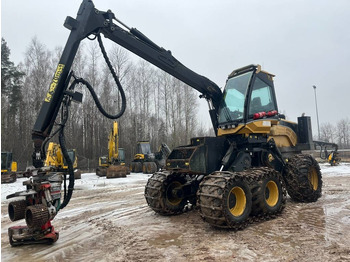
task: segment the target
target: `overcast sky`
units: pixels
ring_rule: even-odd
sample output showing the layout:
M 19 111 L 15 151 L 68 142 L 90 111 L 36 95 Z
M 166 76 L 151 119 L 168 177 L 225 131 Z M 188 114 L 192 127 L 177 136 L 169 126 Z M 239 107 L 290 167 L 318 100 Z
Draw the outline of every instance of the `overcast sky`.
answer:
M 194 71 L 209 78 L 220 86 L 224 86 L 227 76 L 232 70 L 250 64 L 261 64 L 264 70 L 276 75 L 275 82 L 279 111 L 287 115 L 288 120 L 295 121 L 303 113 L 312 117 L 314 135 L 317 135 L 316 111 L 313 85 L 317 86 L 317 98 L 320 124 L 328 122 L 335 125 L 339 120 L 350 116 L 350 85 L 348 81 L 350 57 L 350 0 L 344 0 L 211 0 L 148 0 L 94 0 L 96 9 L 104 11 L 111 9 L 119 19 L 130 27 L 136 27 L 157 44 L 172 51 L 173 55 L 185 65 Z M 70 31 L 62 26 L 67 15 L 75 17 L 82 0 L 1 0 L 1 33 L 11 50 L 11 60 L 17 64 L 22 61 L 27 47 L 34 36 L 51 50 L 58 46 L 64 47 Z M 208 113 L 202 113 L 201 119 L 210 125 Z M 204 100 L 201 104 L 201 110 L 206 110 Z

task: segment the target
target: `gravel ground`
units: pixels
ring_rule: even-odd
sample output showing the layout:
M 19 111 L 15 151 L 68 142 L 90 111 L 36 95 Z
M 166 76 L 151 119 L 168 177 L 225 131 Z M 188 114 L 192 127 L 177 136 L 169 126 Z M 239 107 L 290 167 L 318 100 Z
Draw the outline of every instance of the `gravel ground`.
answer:
M 38 245 L 11 247 L 8 241 L 7 231 L 10 226 L 25 225 L 24 221 L 11 222 L 7 214 L 7 206 L 9 202 L 6 198 L 7 194 L 23 190 L 22 183 L 24 179 L 18 179 L 17 183 L 1 185 L 2 204 L 1 209 L 1 261 L 200 261 L 350 261 L 350 164 L 343 163 L 335 168 L 325 164 L 321 165 L 323 176 L 323 195 L 316 203 L 297 203 L 288 198 L 286 208 L 280 216 L 272 220 L 256 223 L 241 231 L 219 230 L 210 226 L 201 219 L 199 213 L 195 210 L 176 216 L 165 217 L 156 214 L 147 206 L 143 193 L 149 175 L 131 174 L 127 178 L 111 179 L 100 178 L 93 173 L 82 174 L 82 179 L 76 181 L 76 189 L 70 204 L 57 215 L 53 222 L 55 227 L 60 233 L 60 239 L 52 245 Z

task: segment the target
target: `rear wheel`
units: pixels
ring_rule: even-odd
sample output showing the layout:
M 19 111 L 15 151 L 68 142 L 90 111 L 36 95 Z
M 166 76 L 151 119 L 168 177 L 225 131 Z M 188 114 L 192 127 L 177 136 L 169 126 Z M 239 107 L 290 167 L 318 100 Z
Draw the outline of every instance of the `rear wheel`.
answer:
M 134 171 L 135 173 L 139 173 L 142 172 L 142 168 L 143 166 L 141 162 L 134 162 Z
M 130 172 L 134 172 L 134 162 L 132 162 L 129 167 L 130 168 Z
M 198 204 L 202 218 L 207 222 L 216 227 L 231 228 L 236 229 L 245 228 L 247 220 L 251 211 L 252 203 L 252 198 L 250 189 L 247 181 L 245 172 L 215 172 L 213 174 L 206 176 L 200 184 L 198 192 Z
M 148 162 L 144 162 L 142 166 L 142 171 L 144 174 L 148 174 L 147 167 L 149 163 Z
M 310 155 L 303 154 L 299 154 L 294 156 L 289 159 L 284 174 L 286 185 L 287 190 L 292 199 L 296 201 L 303 202 L 312 202 L 316 201 L 321 196 L 322 192 L 322 177 L 319 165 L 317 161 Z
M 147 165 L 147 170 L 148 174 L 152 174 L 156 172 L 157 170 L 157 164 L 154 162 L 150 162 L 148 166 Z

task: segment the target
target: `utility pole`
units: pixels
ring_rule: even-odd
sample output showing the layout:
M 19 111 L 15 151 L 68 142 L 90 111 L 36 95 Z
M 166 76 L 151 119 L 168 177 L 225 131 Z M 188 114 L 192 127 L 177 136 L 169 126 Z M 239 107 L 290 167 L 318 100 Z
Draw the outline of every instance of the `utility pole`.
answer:
M 317 86 L 313 85 L 315 98 L 316 112 L 317 119 L 318 133 L 318 140 L 320 140 L 320 135 L 319 120 L 318 111 L 317 102 L 316 91 L 316 87 Z

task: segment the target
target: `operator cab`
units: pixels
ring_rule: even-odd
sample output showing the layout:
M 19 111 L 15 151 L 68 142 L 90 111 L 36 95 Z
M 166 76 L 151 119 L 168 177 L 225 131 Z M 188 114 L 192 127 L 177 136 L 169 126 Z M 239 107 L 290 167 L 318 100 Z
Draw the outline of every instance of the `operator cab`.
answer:
M 141 141 L 137 144 L 137 148 L 136 152 L 139 154 L 150 154 L 151 152 L 150 145 L 148 141 Z
M 273 82 L 274 75 L 261 70 L 260 65 L 250 65 L 234 71 L 230 74 L 223 92 L 223 97 L 218 110 L 219 117 L 218 118 L 219 128 L 225 129 L 235 127 L 239 124 L 243 124 L 260 118 L 270 117 L 274 118 L 278 117 L 278 111 Z
M 118 151 L 118 161 L 123 163 L 124 161 L 125 163 L 125 152 L 124 148 L 119 148 Z

